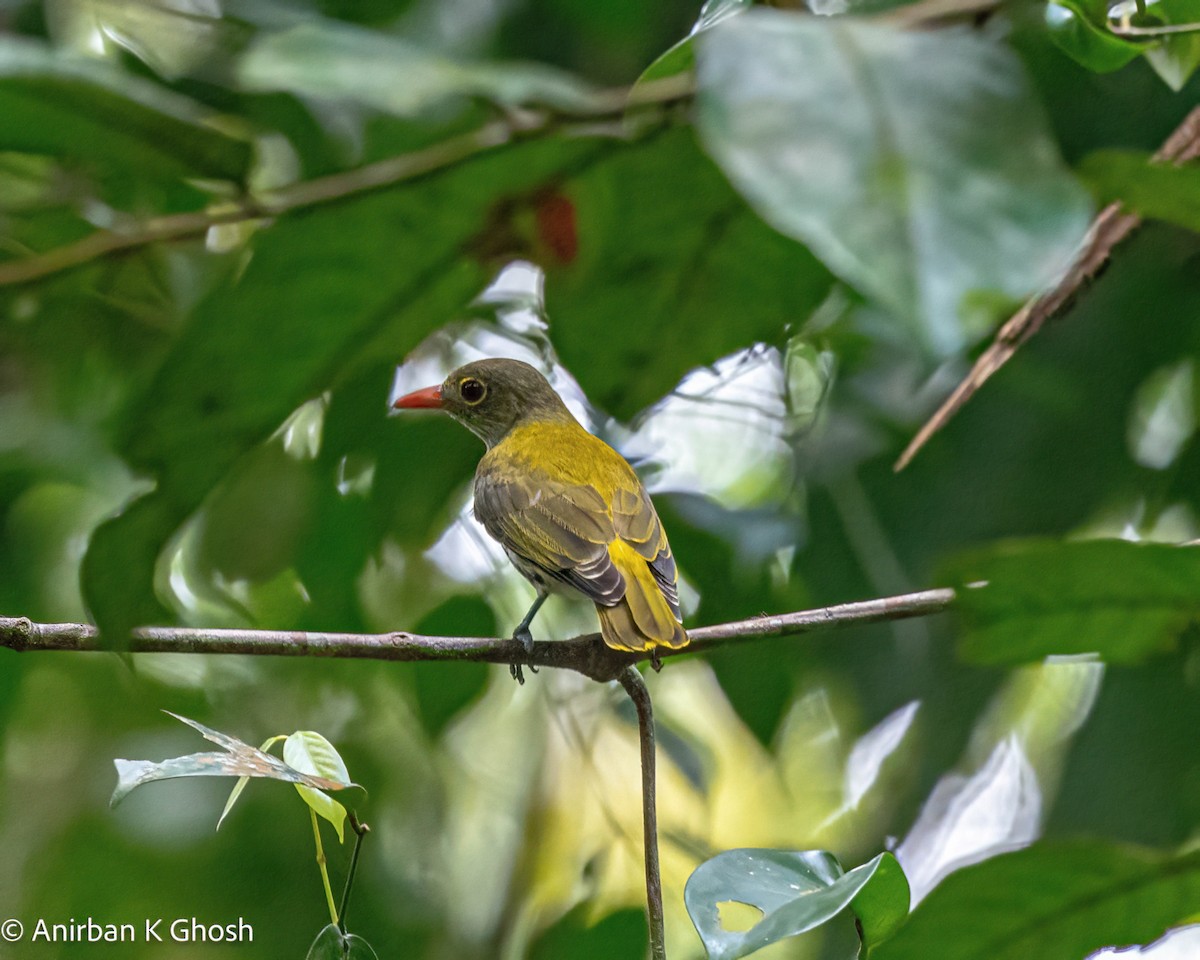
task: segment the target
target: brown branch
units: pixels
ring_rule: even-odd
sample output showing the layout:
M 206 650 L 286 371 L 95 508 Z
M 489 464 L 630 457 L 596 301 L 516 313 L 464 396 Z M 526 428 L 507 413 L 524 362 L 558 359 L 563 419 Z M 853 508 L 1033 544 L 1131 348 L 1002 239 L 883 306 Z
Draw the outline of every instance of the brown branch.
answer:
M 638 717 L 641 760 L 644 843 L 644 866 L 646 882 L 649 941 L 652 960 L 666 960 L 662 885 L 660 874 L 656 808 L 655 737 L 651 697 L 641 675 L 632 664 L 621 671 L 618 679 L 632 700 Z
M 144 627 L 135 629 L 123 649 L 135 653 L 231 654 L 371 659 L 399 661 L 467 661 L 571 669 L 601 682 L 620 678 L 621 672 L 644 656 L 610 649 L 594 633 L 564 641 L 536 642 L 528 653 L 521 642 L 510 639 L 424 636 L 403 632 L 365 634 L 173 627 Z M 949 609 L 956 595 L 949 587 L 907 594 L 690 629 L 691 645 L 680 650 L 659 649 L 659 656 L 666 658 L 759 638 L 795 635 L 853 625 L 933 615 Z M 95 626 L 81 623 L 35 623 L 26 618 L 0 618 L 0 647 L 19 652 L 99 651 L 115 647 L 101 643 Z
M 895 471 L 903 470 L 916 454 L 1015 353 L 1049 321 L 1067 309 L 1084 286 L 1098 276 L 1107 266 L 1116 247 L 1141 225 L 1139 214 L 1124 211 L 1119 201 L 1105 207 L 1095 218 L 1081 247 L 1068 269 L 1053 287 L 1029 300 L 1000 329 L 993 342 L 980 356 L 969 373 L 915 435 L 895 464 Z M 1154 155 L 1154 161 L 1181 164 L 1200 156 L 1200 107 L 1192 110 Z
M 621 118 L 631 107 L 666 106 L 688 98 L 694 93 L 691 76 L 682 75 L 627 88 L 593 92 L 579 109 L 568 114 L 546 111 L 511 111 L 502 119 L 491 121 L 477 129 L 412 152 L 357 168 L 213 206 L 209 209 L 139 221 L 124 228 L 100 230 L 77 241 L 22 259 L 0 262 L 0 286 L 25 283 L 81 265 L 104 256 L 158 242 L 183 240 L 202 236 L 213 226 L 268 218 L 405 182 L 455 165 L 467 159 L 517 141 L 556 131 L 575 136 L 629 135 L 623 126 L 601 125 L 605 119 Z
M 198 628 L 144 627 L 133 630 L 124 649 L 142 654 L 155 652 L 364 658 L 405 661 L 471 661 L 573 669 L 597 681 L 619 680 L 633 702 L 638 716 L 642 780 L 644 851 L 649 937 L 652 960 L 666 960 L 663 904 L 657 833 L 655 739 L 651 699 L 635 663 L 639 655 L 611 650 L 596 633 L 561 642 L 536 642 L 529 651 L 520 641 L 490 638 L 430 637 L 408 633 L 364 634 Z M 931 615 L 945 611 L 955 602 L 955 591 L 947 587 L 919 592 L 692 629 L 690 646 L 680 650 L 661 649 L 654 660 L 757 638 L 799 634 L 845 626 Z M 0 646 L 17 652 L 104 651 L 96 627 L 81 623 L 35 623 L 26 618 L 0 618 Z

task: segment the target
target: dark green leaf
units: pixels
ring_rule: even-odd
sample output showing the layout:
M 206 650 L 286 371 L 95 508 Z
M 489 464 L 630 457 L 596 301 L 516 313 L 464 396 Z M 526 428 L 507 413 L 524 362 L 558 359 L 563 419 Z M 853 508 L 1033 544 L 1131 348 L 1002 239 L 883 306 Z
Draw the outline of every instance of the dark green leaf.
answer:
M 591 400 L 614 415 L 628 419 L 672 389 L 688 371 L 758 341 L 782 343 L 788 325 L 802 323 L 828 293 L 832 277 L 805 248 L 771 230 L 745 204 L 698 148 L 690 131 L 676 129 L 615 155 L 566 182 L 559 190 L 574 209 L 579 254 L 567 263 L 547 257 L 546 301 L 553 341 L 565 365 L 577 376 Z
M 871 956 L 876 960 L 1023 960 L 1033 957 L 1082 958 L 1101 947 L 1149 943 L 1170 927 L 1194 915 L 1200 898 L 1200 853 L 1170 858 L 1144 850 L 1094 841 L 1044 843 L 961 870 L 948 877 L 923 901 L 900 932 Z
M 1096 653 L 1112 662 L 1133 663 L 1174 647 L 1178 635 L 1200 614 L 1200 549 L 1110 539 L 1078 542 L 1028 541 L 1007 544 L 960 558 L 951 567 L 951 578 L 959 593 L 957 603 L 967 627 L 959 649 L 972 662 L 992 665 L 1021 663 L 1051 655 Z M 986 580 L 986 586 L 971 585 Z
M 969 326 L 963 309 L 985 292 L 1020 299 L 1042 286 L 1066 261 L 1086 231 L 1090 212 L 1086 196 L 1061 165 L 1035 97 L 1016 58 L 997 40 L 966 30 L 914 31 L 846 18 L 807 17 L 756 8 L 719 25 L 698 38 L 699 127 L 706 146 L 733 183 L 772 226 L 808 244 L 832 270 L 911 324 L 919 340 L 938 353 L 953 353 L 982 332 Z
M 1080 167 L 1080 173 L 1101 203 L 1118 202 L 1147 218 L 1163 220 L 1200 232 L 1200 167 L 1189 165 L 1179 166 L 1163 163 L 1152 163 L 1149 154 L 1124 150 L 1103 150 L 1087 155 Z
M 911 897 L 908 882 L 898 860 L 890 853 L 884 853 L 877 856 L 878 866 L 868 883 L 862 887 L 851 903 L 851 908 L 860 922 L 864 957 L 873 956 L 875 948 L 896 934 L 908 919 Z
M 0 151 L 18 151 L 70 158 L 106 180 L 133 182 L 142 178 L 203 177 L 239 181 L 245 178 L 252 158 L 250 144 L 203 123 L 203 113 L 193 102 L 96 61 L 76 60 L 31 41 L 0 36 Z
M 885 853 L 844 874 L 838 860 L 825 851 L 789 851 L 765 849 L 742 849 L 723 852 L 697 867 L 685 887 L 685 904 L 711 960 L 736 960 L 782 939 L 803 933 L 828 921 L 850 905 L 863 909 L 864 942 L 868 947 L 893 933 L 907 915 L 909 895 L 907 883 L 894 857 Z M 746 904 L 762 912 L 762 919 L 747 931 L 735 932 L 722 928 L 718 904 L 730 901 Z M 868 895 L 868 885 L 877 885 Z

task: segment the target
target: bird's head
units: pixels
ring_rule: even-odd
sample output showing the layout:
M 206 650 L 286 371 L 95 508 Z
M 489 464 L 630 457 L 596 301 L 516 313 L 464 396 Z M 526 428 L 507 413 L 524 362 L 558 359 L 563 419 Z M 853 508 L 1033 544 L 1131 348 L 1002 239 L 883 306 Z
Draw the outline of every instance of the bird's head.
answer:
M 489 449 L 501 440 L 516 426 L 532 422 L 569 420 L 573 418 L 545 377 L 534 367 L 521 361 L 506 359 L 484 359 L 467 364 L 453 371 L 442 384 L 415 391 L 399 398 L 393 404 L 393 410 L 418 409 L 439 409 L 448 413 L 481 438 Z

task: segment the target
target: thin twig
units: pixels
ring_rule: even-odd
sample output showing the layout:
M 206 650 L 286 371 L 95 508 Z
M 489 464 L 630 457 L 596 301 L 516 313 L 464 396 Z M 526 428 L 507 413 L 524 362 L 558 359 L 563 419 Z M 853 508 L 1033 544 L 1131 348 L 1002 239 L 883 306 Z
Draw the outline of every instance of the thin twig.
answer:
M 138 221 L 125 228 L 100 230 L 79 240 L 30 257 L 0 263 L 0 286 L 26 283 L 111 254 L 160 242 L 198 238 L 215 226 L 264 219 L 402 183 L 444 169 L 507 144 L 552 132 L 578 136 L 612 136 L 626 133 L 624 126 L 603 125 L 602 120 L 620 118 L 633 106 L 668 106 L 693 94 L 691 76 L 683 75 L 633 87 L 593 93 L 582 109 L 569 115 L 547 111 L 512 111 L 502 119 L 492 121 L 470 132 L 449 138 L 425 148 L 346 171 L 215 205 L 209 209 Z
M 1116 202 L 1107 206 L 1098 214 L 1073 262 L 1053 287 L 1029 300 L 1000 329 L 993 342 L 977 360 L 971 371 L 920 429 L 896 462 L 894 470 L 902 470 L 935 433 L 942 428 L 981 387 L 995 373 L 1015 354 L 1016 350 L 1038 332 L 1046 322 L 1065 310 L 1084 286 L 1098 276 L 1108 264 L 1115 247 L 1130 235 L 1142 222 L 1138 214 L 1124 211 L 1120 203 Z M 1154 161 L 1180 164 L 1200 157 L 1200 107 L 1194 108 L 1154 155 Z
M 1200 32 L 1200 23 L 1194 23 L 1182 24 L 1168 24 L 1151 27 L 1136 26 L 1131 24 L 1111 23 L 1108 26 L 1109 31 L 1116 36 L 1134 38 L 1150 38 L 1186 34 L 1194 34 Z
M 659 863 L 656 808 L 655 739 L 652 704 L 649 692 L 641 675 L 633 665 L 624 668 L 618 678 L 634 704 L 638 719 L 641 756 L 644 849 L 644 864 L 646 881 L 649 940 L 652 960 L 666 960 L 662 887 Z
M 355 842 L 338 912 L 338 924 L 344 938 L 347 934 L 346 919 L 350 897 L 358 865 L 363 839 L 370 831 L 369 825 L 358 820 L 354 810 L 347 813 L 351 828 L 355 835 Z
M 624 669 L 644 656 L 609 649 L 595 633 L 564 641 L 536 642 L 528 653 L 520 641 L 510 639 L 424 636 L 403 632 L 372 634 L 172 627 L 144 627 L 135 629 L 122 649 L 134 653 L 232 654 L 370 659 L 398 661 L 469 661 L 571 669 L 599 681 L 616 680 Z M 691 644 L 679 650 L 658 649 L 662 658 L 707 650 L 726 644 L 760 638 L 788 636 L 846 626 L 932 615 L 947 610 L 955 600 L 954 589 L 940 588 L 913 593 L 690 629 Z M 98 651 L 117 647 L 101 643 L 95 626 L 81 623 L 35 623 L 26 618 L 0 618 L 0 647 L 19 652 Z

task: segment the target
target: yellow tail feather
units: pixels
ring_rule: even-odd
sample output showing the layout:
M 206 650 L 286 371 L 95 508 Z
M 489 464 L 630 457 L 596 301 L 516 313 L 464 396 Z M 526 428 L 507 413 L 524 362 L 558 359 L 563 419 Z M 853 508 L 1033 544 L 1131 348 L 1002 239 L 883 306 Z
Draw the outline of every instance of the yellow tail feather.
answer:
M 604 643 L 615 649 L 633 652 L 644 652 L 661 645 L 675 650 L 688 644 L 687 634 L 675 617 L 645 561 L 633 548 L 619 540 L 609 546 L 610 557 L 625 581 L 625 596 L 612 607 L 596 604 Z

